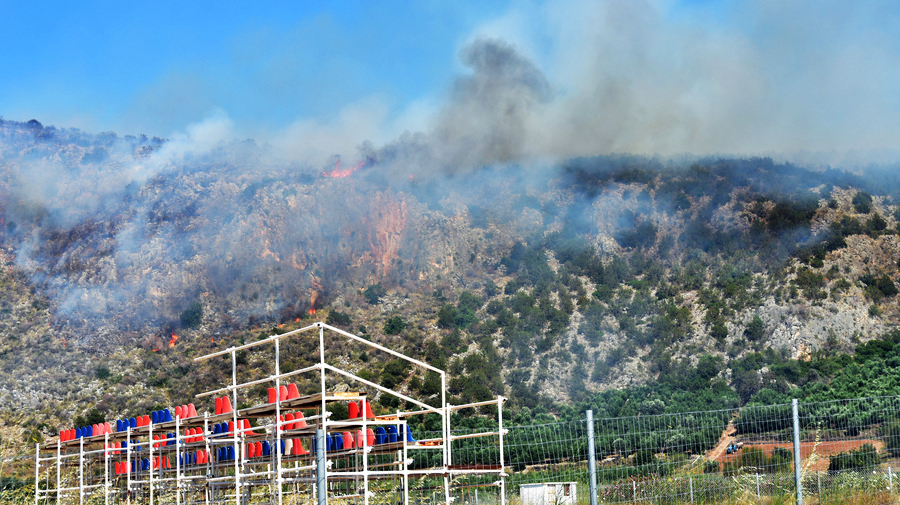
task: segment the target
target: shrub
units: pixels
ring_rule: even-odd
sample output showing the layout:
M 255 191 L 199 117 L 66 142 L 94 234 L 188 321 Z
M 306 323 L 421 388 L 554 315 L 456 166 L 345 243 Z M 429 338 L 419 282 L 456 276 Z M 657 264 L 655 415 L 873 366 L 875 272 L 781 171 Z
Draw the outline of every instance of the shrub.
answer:
M 195 301 L 180 314 L 180 323 L 183 328 L 193 328 L 199 325 L 202 320 L 202 306 L 200 302 Z
M 746 328 L 744 334 L 748 341 L 753 342 L 759 341 L 763 337 L 764 333 L 764 323 L 758 315 L 755 315 L 751 321 Z
M 386 321 L 384 327 L 384 332 L 388 335 L 396 335 L 403 331 L 406 325 L 406 324 L 400 316 L 393 316 Z
M 895 457 L 900 456 L 900 420 L 895 420 L 885 424 L 882 428 L 882 435 L 886 438 L 885 448 L 890 456 Z
M 444 304 L 438 312 L 438 319 L 437 324 L 439 328 L 449 329 L 455 327 L 456 313 L 457 311 L 455 306 L 451 304 Z
M 337 326 L 349 326 L 351 323 L 351 319 L 349 315 L 345 313 L 335 310 L 331 310 L 325 320 L 326 324 Z
M 858 191 L 852 200 L 855 210 L 859 213 L 863 214 L 867 214 L 871 211 L 871 207 L 873 200 L 871 195 L 862 191 Z
M 370 285 L 363 291 L 363 295 L 369 304 L 374 305 L 378 304 L 382 297 L 386 296 L 386 290 L 383 286 L 378 283 Z
M 862 446 L 858 449 L 840 453 L 831 457 L 828 470 L 833 471 L 860 470 L 866 469 L 875 466 L 880 463 L 880 458 L 875 447 L 871 444 L 867 443 Z

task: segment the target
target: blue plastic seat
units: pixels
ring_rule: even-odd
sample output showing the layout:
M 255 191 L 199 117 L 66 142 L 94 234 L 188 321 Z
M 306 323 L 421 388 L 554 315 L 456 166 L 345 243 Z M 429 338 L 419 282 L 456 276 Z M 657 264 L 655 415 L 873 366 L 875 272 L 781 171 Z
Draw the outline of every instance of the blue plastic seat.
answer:
M 335 434 L 332 438 L 333 442 L 333 448 L 335 451 L 339 451 L 344 449 L 343 444 L 343 435 L 338 433 L 339 434 Z
M 385 428 L 386 434 L 386 443 L 394 443 L 398 442 L 398 434 L 396 426 L 391 425 Z
M 120 432 L 124 431 L 123 429 L 123 425 L 122 420 L 116 420 L 116 432 Z
M 158 423 L 159 421 L 159 416 L 158 411 L 155 411 L 151 412 L 151 423 L 154 424 Z
M 164 409 L 162 412 L 164 419 L 160 422 L 172 422 L 173 418 L 171 413 L 169 409 Z
M 135 429 L 137 426 L 137 422 L 135 417 L 131 417 L 128 421 L 129 422 L 129 426 L 131 429 Z
M 375 435 L 375 444 L 378 445 L 385 443 L 386 437 L 386 431 L 383 427 L 379 426 L 374 429 Z
M 262 448 L 263 456 L 269 456 L 271 453 L 271 447 L 268 441 L 263 441 Z

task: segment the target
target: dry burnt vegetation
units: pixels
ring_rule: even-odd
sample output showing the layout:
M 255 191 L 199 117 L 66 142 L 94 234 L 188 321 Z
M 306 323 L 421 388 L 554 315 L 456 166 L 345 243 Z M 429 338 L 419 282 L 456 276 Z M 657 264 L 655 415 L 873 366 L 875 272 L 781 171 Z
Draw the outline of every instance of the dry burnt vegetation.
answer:
M 4 416 L 23 427 L 22 433 L 50 435 L 79 416 L 101 415 L 111 419 L 186 401 L 195 392 L 230 379 L 219 364 L 192 365 L 192 357 L 322 320 L 449 370 L 451 402 L 477 401 L 499 394 L 510 396 L 515 422 L 579 414 L 590 405 L 601 417 L 729 407 L 751 402 L 776 402 L 791 395 L 820 400 L 833 395 L 896 394 L 889 380 L 900 369 L 894 332 L 900 247 L 896 182 L 889 171 L 858 174 L 840 170 L 813 170 L 765 159 L 705 159 L 679 163 L 621 155 L 574 159 L 540 172 L 516 166 L 488 167 L 468 173 L 395 178 L 376 160 L 346 179 L 325 178 L 312 168 L 272 163 L 253 144 L 239 143 L 212 154 L 167 163 L 143 179 L 123 176 L 131 165 L 149 166 L 165 140 L 82 133 L 5 120 L 0 158 L 4 260 L 0 301 Z M 433 374 L 419 374 L 390 359 L 348 345 L 334 350 L 367 378 L 436 398 L 439 386 Z M 36 161 L 60 169 L 60 179 L 44 195 L 25 182 Z M 248 352 L 237 365 L 250 374 L 269 358 Z M 290 366 L 303 367 L 310 359 L 300 346 L 286 352 Z M 383 395 L 375 408 L 397 409 L 400 400 Z

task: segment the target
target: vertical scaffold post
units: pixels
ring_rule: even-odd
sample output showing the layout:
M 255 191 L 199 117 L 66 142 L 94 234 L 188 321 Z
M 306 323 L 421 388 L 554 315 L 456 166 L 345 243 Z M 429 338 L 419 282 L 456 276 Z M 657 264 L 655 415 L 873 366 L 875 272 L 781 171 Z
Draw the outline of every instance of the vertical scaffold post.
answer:
M 147 438 L 147 444 L 149 452 L 149 460 L 150 462 L 148 474 L 149 486 L 149 501 L 150 505 L 154 505 L 154 479 L 153 481 L 154 473 L 153 463 L 154 461 L 154 453 L 153 432 L 153 424 L 150 422 Z
M 79 455 L 79 504 L 83 504 L 84 500 L 84 437 L 79 439 L 80 443 L 79 448 L 80 448 Z
M 506 502 L 505 497 L 505 467 L 504 444 L 503 412 L 503 404 L 505 400 L 503 396 L 498 396 L 498 417 L 499 439 L 500 467 L 500 493 L 501 495 L 500 504 L 505 505 Z
M 325 432 L 323 428 L 316 429 L 316 463 L 317 491 L 317 501 L 318 505 L 327 505 L 327 491 L 326 466 L 326 455 Z
M 588 438 L 588 455 L 589 471 L 590 499 L 591 505 L 597 505 L 596 459 L 595 450 L 594 430 L 593 411 L 591 410 L 587 410 L 586 414 Z
M 131 479 L 132 481 L 132 451 L 131 428 L 130 425 L 126 430 L 126 495 L 129 504 L 131 502 L 132 486 Z
M 58 441 L 57 446 L 56 469 L 56 487 L 57 505 L 61 503 L 60 489 L 61 485 L 61 443 L 62 442 Z
M 368 428 L 367 422 L 367 418 L 365 414 L 365 406 L 368 398 L 364 395 L 360 404 L 362 405 L 361 409 L 362 413 L 360 414 L 362 421 L 362 426 L 360 432 L 362 435 L 356 440 L 362 439 L 363 447 L 361 451 L 362 455 L 363 475 L 363 499 L 364 505 L 368 505 L 369 501 L 369 477 L 368 456 L 371 449 L 368 442 L 367 432 Z
M 319 332 L 320 362 L 320 379 L 321 403 L 320 418 L 318 422 L 322 432 L 320 436 L 317 429 L 317 481 L 318 505 L 325 505 L 327 501 L 327 479 L 326 457 L 325 453 L 326 449 L 326 442 L 325 437 L 327 432 L 326 387 L 326 377 L 325 372 L 326 368 L 324 338 L 324 324 L 318 323 Z M 365 415 L 365 409 L 362 414 Z
M 182 460 L 181 445 L 182 443 L 180 427 L 180 416 L 175 416 L 175 429 L 176 451 L 175 457 L 176 463 L 176 490 L 175 488 L 176 496 L 176 505 L 180 505 L 181 501 L 182 477 L 181 458 Z
M 38 505 L 39 497 L 39 484 L 38 486 L 39 479 L 40 457 L 40 444 L 37 442 L 35 452 L 35 505 Z
M 109 490 L 111 486 L 109 478 L 109 462 L 111 455 L 109 449 L 109 434 L 108 432 L 104 434 L 104 504 L 107 505 L 109 504 Z
M 443 449 L 442 453 L 443 457 L 444 475 L 443 479 L 445 499 L 444 504 L 451 504 L 450 493 L 450 468 L 452 465 L 452 457 L 449 419 L 451 410 L 447 402 L 446 395 L 447 388 L 446 373 L 441 371 L 441 381 L 442 385 L 441 392 L 441 399 L 443 407 L 442 421 L 443 443 Z
M 275 407 L 275 441 L 276 475 L 275 483 L 277 490 L 277 505 L 283 505 L 283 480 L 282 465 L 281 434 L 282 426 L 280 425 L 281 419 L 281 403 L 282 399 L 280 393 L 280 339 L 274 340 L 275 350 L 275 374 L 276 378 L 275 383 L 276 398 Z
M 209 411 L 204 411 L 204 424 L 203 437 L 204 445 L 203 450 L 205 451 L 204 458 L 206 462 L 206 476 L 204 490 L 204 504 L 209 505 L 210 501 L 210 495 L 211 491 L 209 481 L 213 474 L 212 470 L 213 458 L 210 453 L 211 448 L 209 438 L 210 431 L 209 426 Z
M 240 464 L 242 457 L 242 452 L 239 444 L 238 433 L 239 428 L 237 415 L 238 409 L 237 382 L 236 372 L 237 368 L 236 359 L 236 352 L 233 347 L 231 350 L 232 366 L 232 389 L 231 387 L 232 403 L 233 435 L 233 444 L 235 456 L 234 461 L 235 497 L 235 504 L 240 505 L 241 497 L 241 485 Z
M 797 505 L 803 505 L 803 498 L 801 476 L 801 461 L 800 438 L 799 413 L 798 401 L 795 397 L 792 401 L 793 433 L 794 465 L 794 471 L 796 495 L 796 501 Z

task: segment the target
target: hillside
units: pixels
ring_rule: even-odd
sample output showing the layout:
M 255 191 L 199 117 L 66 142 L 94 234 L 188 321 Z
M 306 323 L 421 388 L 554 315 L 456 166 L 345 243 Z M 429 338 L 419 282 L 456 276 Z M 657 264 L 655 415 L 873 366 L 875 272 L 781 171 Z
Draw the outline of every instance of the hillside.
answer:
M 797 387 L 828 387 L 850 362 L 839 356 L 896 328 L 900 246 L 898 227 L 900 188 L 887 169 L 863 172 L 801 167 L 764 158 L 664 160 L 606 155 L 545 164 L 485 166 L 465 171 L 402 165 L 396 152 L 370 150 L 353 169 L 311 166 L 273 159 L 251 140 L 200 152 L 181 148 L 174 141 L 88 133 L 4 120 L 0 124 L 0 328 L 0 427 L 4 443 L 54 434 L 57 428 L 95 415 L 110 419 L 186 401 L 191 393 L 223 379 L 217 367 L 191 365 L 192 356 L 321 320 L 417 356 L 452 373 L 451 394 L 462 402 L 507 394 L 514 413 L 565 411 L 613 395 L 641 397 L 644 413 L 683 406 L 720 408 L 782 395 Z M 342 350 L 372 377 L 431 395 L 434 384 L 395 365 Z M 664 389 L 686 391 L 701 387 L 692 398 L 659 394 Z M 262 358 L 250 354 L 240 366 L 253 369 Z M 397 399 L 381 398 L 377 409 L 395 407 Z

